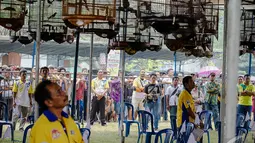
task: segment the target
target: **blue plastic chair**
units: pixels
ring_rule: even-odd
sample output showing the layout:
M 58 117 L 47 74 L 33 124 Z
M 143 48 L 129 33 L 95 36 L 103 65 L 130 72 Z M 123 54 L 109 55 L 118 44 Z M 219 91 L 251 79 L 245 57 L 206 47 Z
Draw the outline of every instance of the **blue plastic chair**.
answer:
M 30 124 L 34 124 L 34 115 L 30 115 L 29 117 L 28 115 L 28 120 Z
M 236 127 L 243 127 L 244 125 L 245 120 L 245 116 L 243 114 L 239 113 L 237 115 L 236 123 Z
M 132 104 L 128 103 L 123 103 L 125 104 L 125 108 L 124 109 L 126 110 L 131 109 L 132 115 L 132 120 L 128 120 L 127 118 L 124 118 L 123 122 L 125 125 L 125 137 L 128 137 L 130 133 L 130 126 L 133 124 L 137 124 L 138 128 L 138 137 L 139 135 L 140 128 L 140 124 L 136 119 L 135 121 L 134 114 L 134 108 Z M 120 122 L 120 117 L 122 116 L 119 116 L 119 120 Z
M 175 133 L 171 130 L 173 129 L 168 128 L 166 129 L 160 130 L 160 131 L 156 133 L 155 140 L 155 141 L 153 142 L 158 143 L 158 139 L 160 136 L 160 143 L 162 143 L 162 135 L 164 135 L 165 133 L 164 143 L 168 143 L 172 142 L 173 138 L 173 133 Z
M 202 111 L 199 116 L 200 120 L 203 121 L 204 127 L 204 133 L 206 133 L 208 138 L 208 143 L 210 143 L 210 134 L 209 129 L 211 129 L 210 125 L 211 127 L 211 119 L 213 115 L 214 114 L 210 111 Z
M 248 130 L 249 132 L 251 130 L 250 126 L 251 120 L 250 119 L 244 122 L 244 128 Z
M 24 131 L 22 143 L 26 143 L 27 136 L 28 130 L 32 128 L 33 126 L 33 124 L 30 124 L 30 125 L 26 127 Z
M 245 143 L 246 137 L 247 139 L 248 131 L 246 128 L 242 127 L 237 127 L 237 132 L 236 136 L 237 138 L 235 143 Z
M 91 134 L 91 133 L 90 129 L 86 128 L 80 128 L 81 135 L 84 135 L 82 134 L 86 131 L 88 131 L 88 134 L 87 139 L 89 139 L 89 138 Z
M 146 135 L 146 139 L 145 142 L 147 143 L 151 143 L 151 137 L 152 135 L 156 135 L 156 132 L 154 131 L 153 122 L 153 116 L 150 112 L 143 110 L 139 110 L 138 113 L 140 123 L 141 127 L 141 130 L 139 130 L 139 134 L 138 138 L 137 143 L 139 143 L 141 135 L 145 134 Z M 148 129 L 148 124 L 150 120 L 151 130 Z
M 4 106 L 4 116 L 5 114 L 4 119 L 5 120 L 1 120 L 0 123 L 0 139 L 2 136 L 2 127 L 5 125 L 10 126 L 11 130 L 11 140 L 14 141 L 14 131 L 13 124 L 12 123 L 8 121 L 8 111 L 7 104 L 2 101 L 0 101 L 0 105 Z
M 190 136 L 194 129 L 195 125 L 192 123 L 187 123 L 186 126 L 186 132 L 184 133 L 180 133 L 180 132 L 179 130 L 177 141 L 179 143 L 187 143 Z M 181 126 L 180 129 L 181 131 Z

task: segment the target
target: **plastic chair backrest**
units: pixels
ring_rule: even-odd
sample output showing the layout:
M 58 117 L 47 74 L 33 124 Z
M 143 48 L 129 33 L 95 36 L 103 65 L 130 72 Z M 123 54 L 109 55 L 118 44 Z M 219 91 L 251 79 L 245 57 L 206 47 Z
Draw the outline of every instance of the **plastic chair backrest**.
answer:
M 8 119 L 8 111 L 7 104 L 2 101 L 0 101 L 0 105 L 4 106 L 4 113 L 3 111 L 4 117 L 4 121 L 6 121 L 7 123 Z
M 187 123 L 186 127 L 186 131 L 185 135 L 188 139 L 190 135 L 193 131 L 194 129 L 194 127 L 195 127 L 193 123 Z
M 26 141 L 28 130 L 32 128 L 33 126 L 33 124 L 31 124 L 25 128 L 23 136 L 23 140 L 22 143 L 26 143 Z
M 210 111 L 205 111 L 207 110 L 203 111 L 199 114 L 199 117 L 202 122 L 203 121 L 204 126 L 204 130 L 209 130 L 211 125 L 211 119 L 213 115 L 214 114 Z
M 160 136 L 161 138 L 163 134 L 165 134 L 164 143 L 170 143 L 172 139 L 173 135 L 173 133 L 172 129 L 169 128 L 161 130 L 156 134 L 155 139 L 155 141 L 153 142 L 158 143 L 158 139 Z
M 245 120 L 244 127 L 245 129 L 249 130 L 250 129 L 250 125 L 251 121 L 250 119 L 246 121 Z
M 134 108 L 132 104 L 125 102 L 124 104 L 126 108 L 127 106 L 127 110 L 130 109 L 131 109 L 132 119 L 132 120 L 136 120 L 134 118 Z
M 243 127 L 244 126 L 245 116 L 243 114 L 239 113 L 237 115 L 236 123 L 236 127 Z
M 142 126 L 141 131 L 143 132 L 141 133 L 146 133 L 148 129 L 147 128 L 149 120 L 151 123 L 150 126 L 151 124 L 151 132 L 154 132 L 153 123 L 153 116 L 150 112 L 143 110 L 138 110 L 138 113 L 139 121 Z
M 83 133 L 86 131 L 88 131 L 88 134 L 87 139 L 89 139 L 89 138 L 91 134 L 91 133 L 90 129 L 86 128 L 80 128 L 81 135 L 83 136 Z

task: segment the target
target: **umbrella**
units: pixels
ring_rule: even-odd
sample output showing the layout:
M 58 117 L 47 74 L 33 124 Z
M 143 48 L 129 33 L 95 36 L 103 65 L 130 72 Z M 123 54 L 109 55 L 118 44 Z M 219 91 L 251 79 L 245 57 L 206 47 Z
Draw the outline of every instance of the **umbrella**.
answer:
M 202 77 L 207 77 L 212 73 L 216 73 L 214 74 L 219 75 L 221 72 L 222 71 L 218 68 L 214 66 L 207 66 L 202 68 L 201 68 L 199 72 L 198 73 L 199 76 Z

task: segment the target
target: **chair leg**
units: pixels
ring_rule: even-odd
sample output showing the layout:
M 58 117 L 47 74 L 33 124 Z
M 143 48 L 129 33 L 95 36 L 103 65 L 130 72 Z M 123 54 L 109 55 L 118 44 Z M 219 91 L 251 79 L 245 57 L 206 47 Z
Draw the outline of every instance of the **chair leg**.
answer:
M 2 138 L 2 129 L 3 125 L 0 125 L 0 138 Z
M 160 143 L 162 143 L 162 136 L 160 134 Z
M 126 135 L 124 136 L 128 137 L 130 132 L 130 124 L 128 122 L 126 125 Z
M 146 134 L 146 138 L 145 143 L 151 143 L 151 134 Z
M 137 143 L 139 143 L 141 134 L 138 132 L 138 138 Z
M 208 143 L 210 143 L 210 135 L 209 131 L 207 131 L 208 141 Z

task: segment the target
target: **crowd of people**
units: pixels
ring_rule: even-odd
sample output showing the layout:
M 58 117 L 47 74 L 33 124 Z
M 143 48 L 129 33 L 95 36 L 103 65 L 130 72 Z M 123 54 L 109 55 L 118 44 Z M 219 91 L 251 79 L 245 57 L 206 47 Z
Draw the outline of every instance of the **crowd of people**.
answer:
M 146 110 L 152 113 L 154 120 L 153 124 L 156 131 L 159 129 L 159 122 L 161 119 L 170 120 L 171 127 L 176 131 L 180 128 L 184 121 L 191 122 L 195 122 L 195 116 L 205 110 L 209 110 L 213 112 L 213 116 L 214 126 L 219 119 L 220 105 L 220 99 L 222 91 L 221 75 L 217 75 L 213 72 L 207 77 L 198 77 L 196 73 L 184 76 L 174 75 L 173 69 L 170 69 L 165 73 L 157 71 L 152 72 L 140 71 L 139 75 L 130 75 L 125 78 L 124 89 L 124 101 L 132 104 L 134 108 L 134 116 L 137 120 L 137 110 Z M 35 82 L 35 68 L 30 72 L 22 68 L 13 66 L 11 67 L 3 66 L 0 68 L 1 75 L 0 90 L 1 100 L 8 104 L 9 119 L 13 121 L 15 127 L 17 120 L 21 118 L 19 130 L 24 130 L 24 126 L 28 116 L 33 115 L 34 109 L 34 99 L 33 95 L 36 89 Z M 116 122 L 120 113 L 120 105 L 122 88 L 121 73 L 115 77 L 109 77 L 107 73 L 102 70 L 98 70 L 97 75 L 91 80 L 91 97 L 90 124 L 92 125 L 98 120 L 103 127 L 108 122 L 112 121 Z M 40 68 L 40 82 L 49 80 L 59 86 L 61 91 L 56 91 L 65 94 L 69 103 L 71 99 L 73 87 L 73 80 L 71 74 L 62 67 L 58 68 L 51 66 Z M 254 103 L 255 89 L 250 80 L 250 75 L 238 76 L 237 90 L 237 94 L 232 96 L 238 98 L 237 108 L 237 112 L 247 115 L 251 118 L 251 114 L 254 109 Z M 88 69 L 82 69 L 82 72 L 77 73 L 75 98 L 76 110 L 76 120 L 86 120 L 87 106 L 86 107 L 88 92 Z M 132 119 L 130 110 L 127 115 L 127 119 Z M 44 107 L 40 107 L 40 115 L 45 111 Z M 217 125 L 213 129 L 218 130 Z M 165 113 L 170 116 L 164 117 Z M 69 114 L 69 110 L 65 111 Z

